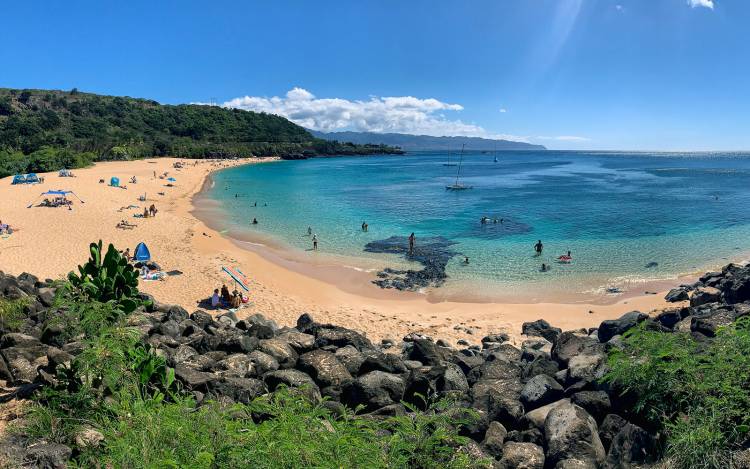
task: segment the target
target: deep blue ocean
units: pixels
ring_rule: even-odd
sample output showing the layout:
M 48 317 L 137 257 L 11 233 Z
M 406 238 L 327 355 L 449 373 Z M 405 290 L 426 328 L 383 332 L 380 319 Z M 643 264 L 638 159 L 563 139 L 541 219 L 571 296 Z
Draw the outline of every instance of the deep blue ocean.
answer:
M 606 288 L 634 289 L 651 280 L 667 279 L 741 258 L 750 252 L 750 154 L 643 153 L 527 151 L 497 153 L 497 163 L 492 153 L 466 153 L 463 158 L 461 182 L 474 188 L 454 193 L 444 188 L 455 181 L 457 166 L 446 166 L 448 153 L 412 153 L 405 156 L 325 158 L 244 166 L 217 173 L 207 196 L 220 202 L 223 227 L 261 237 L 295 249 L 300 256 L 345 256 L 347 263 L 364 267 L 401 266 L 405 261 L 397 256 L 362 252 L 366 242 L 415 233 L 418 239 L 439 235 L 456 242 L 455 250 L 471 259 L 467 266 L 458 255 L 448 265 L 447 291 L 495 294 L 512 293 L 519 288 L 574 293 L 605 294 Z M 311 243 L 306 234 L 308 225 L 319 238 L 321 253 L 310 252 Z M 556 257 L 570 250 L 574 261 L 568 265 L 556 263 Z M 542 257 L 534 257 L 533 246 L 539 239 L 545 244 Z M 539 272 L 542 262 L 553 266 L 550 272 Z M 370 224 L 368 233 L 361 230 L 363 220 Z M 488 224 L 479 223 L 483 215 L 491 218 Z

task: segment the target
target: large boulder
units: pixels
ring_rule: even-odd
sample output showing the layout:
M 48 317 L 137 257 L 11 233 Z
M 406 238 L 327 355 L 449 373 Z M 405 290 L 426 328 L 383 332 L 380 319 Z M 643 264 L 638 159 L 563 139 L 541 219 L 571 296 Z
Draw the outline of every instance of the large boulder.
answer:
M 424 339 L 417 339 L 412 341 L 407 356 L 410 360 L 416 360 L 427 366 L 437 366 L 447 359 L 448 353 L 445 348 L 438 347 L 435 343 L 430 340 Z
M 619 319 L 611 320 L 606 320 L 601 323 L 598 329 L 598 335 L 599 341 L 603 343 L 608 341 L 613 337 L 617 335 L 621 335 L 641 322 L 648 318 L 648 315 L 637 311 L 633 311 L 622 315 Z
M 299 388 L 307 390 L 309 397 L 313 400 L 320 400 L 320 390 L 312 378 L 305 373 L 294 369 L 285 369 L 267 373 L 262 377 L 269 391 L 275 391 L 281 385 L 291 388 Z
M 210 382 L 208 387 L 210 392 L 217 396 L 223 396 L 231 398 L 233 401 L 245 404 L 248 404 L 258 397 L 266 393 L 266 387 L 263 381 L 256 379 L 237 377 L 225 377 L 220 380 Z
M 275 358 L 268 354 L 259 350 L 256 350 L 248 354 L 248 358 L 253 362 L 256 372 L 260 375 L 264 374 L 271 371 L 275 371 L 279 369 L 279 363 Z
M 174 369 L 176 378 L 189 390 L 205 392 L 207 389 L 209 381 L 210 382 L 218 380 L 218 376 L 214 373 L 202 372 L 183 363 L 180 363 Z
M 404 400 L 418 406 L 423 406 L 425 403 L 423 399 L 427 398 L 444 396 L 448 393 L 463 397 L 469 392 L 469 386 L 465 376 L 461 370 L 457 365 L 450 363 L 445 363 L 444 365 L 431 367 L 421 367 L 411 371 L 406 381 Z
M 522 324 L 522 334 L 530 336 L 538 336 L 544 338 L 550 342 L 554 343 L 557 338 L 563 331 L 559 328 L 551 326 L 548 322 L 543 319 L 531 322 L 526 322 Z
M 363 354 L 353 346 L 349 345 L 347 346 L 336 349 L 335 354 L 337 358 L 346 368 L 350 374 L 355 375 L 359 374 L 359 371 L 365 359 L 365 355 Z
M 471 387 L 470 394 L 472 401 L 472 407 L 485 413 L 490 421 L 494 420 L 499 422 L 508 427 L 515 427 L 523 415 L 524 411 L 523 405 L 520 401 L 520 397 L 522 386 L 519 378 L 515 377 L 501 379 L 483 379 L 477 382 Z
M 259 350 L 271 356 L 278 362 L 281 369 L 286 369 L 293 368 L 296 364 L 299 357 L 297 353 L 286 340 L 278 338 L 260 340 L 258 347 Z
M 327 325 L 314 328 L 316 340 L 315 345 L 318 349 L 327 346 L 344 347 L 350 345 L 361 351 L 375 349 L 370 340 L 361 334 L 355 331 L 336 326 L 329 326 Z
M 608 369 L 607 354 L 601 350 L 591 349 L 573 357 L 569 360 L 567 374 L 567 381 L 568 385 L 582 381 L 586 383 L 595 383 L 605 375 Z
M 530 429 L 535 428 L 540 430 L 544 430 L 544 425 L 546 418 L 550 411 L 557 407 L 570 404 L 570 399 L 562 399 L 557 401 L 527 412 L 522 418 L 520 422 L 521 429 L 522 428 Z
M 219 369 L 223 371 L 223 376 L 233 376 L 242 378 L 248 376 L 253 375 L 255 371 L 254 363 L 248 355 L 244 354 L 232 354 L 217 362 L 216 364 Z
M 400 356 L 389 353 L 384 353 L 378 352 L 376 353 L 368 354 L 361 363 L 357 373 L 360 374 L 364 374 L 373 371 L 382 371 L 395 374 L 399 374 L 408 372 L 408 369 L 403 360 Z
M 665 297 L 666 302 L 674 302 L 687 301 L 689 298 L 689 294 L 688 290 L 683 287 L 677 287 L 679 288 L 674 288 L 669 291 Z
M 652 462 L 654 459 L 656 445 L 655 440 L 650 434 L 638 426 L 628 423 L 616 434 L 610 445 L 606 460 L 608 467 L 625 468 Z
M 297 368 L 309 374 L 321 387 L 334 386 L 340 386 L 352 379 L 351 375 L 346 368 L 336 357 L 333 353 L 317 349 L 299 356 Z
M 566 331 L 561 334 L 553 344 L 551 352 L 552 359 L 556 360 L 560 364 L 562 368 L 566 368 L 570 359 L 584 352 L 603 351 L 604 345 L 600 344 L 598 340 L 586 335 L 582 335 L 570 331 Z
M 545 457 L 543 449 L 538 445 L 530 443 L 507 442 L 503 447 L 503 455 L 499 462 L 493 465 L 493 469 L 543 469 L 545 464 Z
M 520 395 L 520 399 L 527 411 L 537 408 L 558 400 L 563 397 L 564 391 L 561 385 L 551 377 L 547 375 L 540 374 L 530 379 L 524 386 Z
M 345 385 L 342 396 L 342 401 L 354 408 L 360 405 L 364 406 L 366 411 L 372 411 L 385 406 L 396 403 L 402 400 L 405 389 L 405 383 L 399 376 L 381 371 L 372 371 L 361 376 Z
M 546 458 L 548 464 L 553 466 L 559 462 L 568 459 L 577 459 L 591 462 L 598 466 L 602 465 L 606 457 L 605 451 L 598 434 L 598 429 L 595 421 L 582 407 L 572 404 L 558 406 L 550 411 L 545 421 L 544 430 L 547 446 Z
M 605 450 L 608 450 L 614 438 L 619 432 L 628 422 L 617 414 L 607 414 L 599 427 L 599 435 Z
M 695 290 L 690 298 L 690 306 L 695 307 L 710 303 L 717 302 L 721 300 L 721 291 L 716 288 L 712 287 L 702 287 Z
M 609 395 L 603 391 L 581 391 L 571 395 L 571 402 L 581 407 L 589 413 L 597 422 L 601 422 L 611 409 L 612 404 Z
M 494 421 L 489 423 L 488 427 L 481 445 L 482 448 L 486 453 L 495 458 L 501 458 L 503 453 L 503 445 L 508 432 L 504 426 L 500 423 Z
M 43 469 L 56 469 L 63 468 L 68 466 L 68 462 L 72 455 L 72 450 L 70 447 L 56 443 L 40 442 L 42 443 L 31 445 L 27 450 L 23 462 L 23 467 L 31 467 Z

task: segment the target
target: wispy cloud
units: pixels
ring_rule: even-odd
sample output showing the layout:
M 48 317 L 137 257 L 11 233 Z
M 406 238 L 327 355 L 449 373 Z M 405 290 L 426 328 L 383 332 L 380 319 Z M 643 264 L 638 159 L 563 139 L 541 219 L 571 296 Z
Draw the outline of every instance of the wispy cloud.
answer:
M 615 7 L 615 9 L 619 11 L 623 11 L 624 8 L 623 7 L 621 4 L 616 4 Z
M 508 111 L 504 108 L 500 108 L 499 111 L 501 113 L 505 113 Z
M 693 8 L 699 7 L 703 7 L 711 9 L 715 8 L 714 7 L 714 0 L 687 0 L 688 4 Z
M 586 137 L 578 136 L 574 136 L 565 135 L 561 136 L 538 136 L 534 138 L 541 140 L 548 140 L 566 142 L 584 142 L 591 141 L 591 139 Z
M 447 117 L 446 113 L 459 112 L 465 109 L 459 104 L 446 103 L 433 98 L 418 98 L 410 96 L 392 97 L 371 97 L 367 100 L 351 100 L 339 98 L 319 98 L 303 88 L 295 87 L 282 97 L 259 97 L 247 96 L 233 99 L 222 103 L 224 107 L 235 108 L 281 115 L 302 126 L 319 131 L 334 131 L 349 130 L 373 132 L 390 132 L 444 136 L 472 136 L 494 138 L 502 138 L 525 141 L 528 137 L 492 133 L 480 126 Z

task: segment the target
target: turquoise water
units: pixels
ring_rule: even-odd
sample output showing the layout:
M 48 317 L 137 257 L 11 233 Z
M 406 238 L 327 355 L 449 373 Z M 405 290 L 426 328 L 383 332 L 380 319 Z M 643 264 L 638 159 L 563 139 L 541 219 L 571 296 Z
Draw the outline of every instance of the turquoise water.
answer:
M 471 295 L 511 295 L 521 289 L 526 291 L 603 294 L 606 288 L 615 286 L 627 291 L 649 281 L 665 279 L 738 258 L 750 252 L 750 154 L 678 154 L 547 152 L 501 152 L 495 164 L 492 154 L 471 153 L 464 156 L 461 181 L 474 189 L 457 192 L 445 191 L 445 186 L 454 182 L 457 167 L 445 165 L 446 153 L 414 153 L 403 157 L 335 158 L 242 166 L 217 173 L 207 196 L 220 202 L 222 225 L 232 231 L 267 236 L 284 245 L 298 248 L 301 256 L 342 255 L 361 260 L 363 266 L 403 265 L 405 261 L 393 255 L 363 253 L 365 243 L 415 231 L 417 239 L 439 235 L 457 242 L 455 250 L 471 258 L 468 267 L 456 256 L 447 267 L 448 279 L 441 291 Z M 320 240 L 321 253 L 310 252 L 311 242 L 305 234 L 309 225 Z M 575 260 L 569 265 L 557 264 L 554 259 L 570 249 Z M 539 238 L 545 245 L 543 256 L 534 257 L 533 246 Z M 503 223 L 481 225 L 481 216 L 503 219 Z M 551 272 L 539 272 L 542 261 L 552 265 Z M 362 220 L 369 224 L 369 232 L 360 231 Z

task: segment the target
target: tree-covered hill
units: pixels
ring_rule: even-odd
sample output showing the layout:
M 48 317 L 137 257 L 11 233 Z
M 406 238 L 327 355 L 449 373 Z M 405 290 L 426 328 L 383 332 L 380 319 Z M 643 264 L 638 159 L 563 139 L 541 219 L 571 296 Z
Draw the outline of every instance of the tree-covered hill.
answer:
M 334 155 L 338 154 L 357 155 L 396 152 L 394 148 L 381 145 L 360 145 L 327 141 L 313 137 L 308 131 L 282 117 L 268 114 L 201 105 L 164 105 L 152 100 L 98 95 L 77 91 L 0 89 L 0 176 L 20 172 L 53 170 L 64 167 L 78 167 L 100 160 L 118 160 L 158 156 L 173 156 L 195 158 L 251 156 Z

